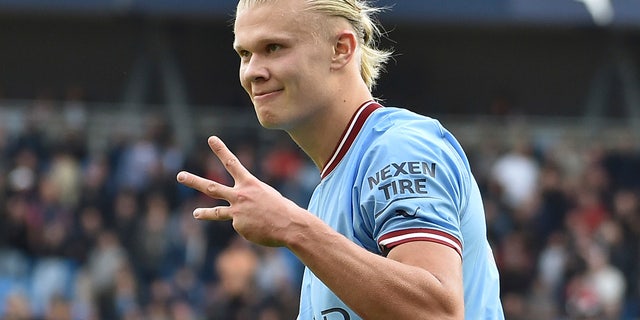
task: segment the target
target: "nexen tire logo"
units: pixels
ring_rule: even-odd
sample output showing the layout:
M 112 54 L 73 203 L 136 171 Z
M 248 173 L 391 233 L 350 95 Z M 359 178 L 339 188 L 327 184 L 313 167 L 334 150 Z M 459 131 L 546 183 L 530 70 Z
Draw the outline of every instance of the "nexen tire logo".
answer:
M 420 175 L 435 178 L 436 172 L 436 163 L 432 163 L 415 161 L 410 162 L 392 163 L 384 167 L 373 175 L 367 178 L 368 185 L 371 191 L 375 186 L 379 190 L 383 191 L 387 201 L 393 196 L 399 194 L 427 194 L 427 178 L 420 178 L 408 179 L 396 178 L 408 175 Z

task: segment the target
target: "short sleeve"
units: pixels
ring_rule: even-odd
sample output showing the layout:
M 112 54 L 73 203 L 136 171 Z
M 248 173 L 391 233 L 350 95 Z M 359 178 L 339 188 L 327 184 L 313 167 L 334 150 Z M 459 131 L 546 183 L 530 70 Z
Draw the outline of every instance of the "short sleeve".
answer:
M 427 241 L 434 242 L 450 247 L 462 256 L 463 240 L 461 235 L 460 216 L 467 197 L 470 174 L 466 171 L 468 167 L 447 138 L 447 132 L 435 121 L 422 121 L 389 129 L 374 142 L 361 162 L 362 174 L 359 186 L 361 213 L 369 218 L 373 226 L 372 234 L 382 254 L 386 255 L 395 246 L 412 241 Z

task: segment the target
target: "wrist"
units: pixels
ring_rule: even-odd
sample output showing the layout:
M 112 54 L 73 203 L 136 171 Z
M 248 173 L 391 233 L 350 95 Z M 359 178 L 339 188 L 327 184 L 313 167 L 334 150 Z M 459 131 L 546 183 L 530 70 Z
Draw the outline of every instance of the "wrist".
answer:
M 302 245 L 309 241 L 312 230 L 310 219 L 317 218 L 309 212 L 299 207 L 295 207 L 295 213 L 291 215 L 290 222 L 287 228 L 284 230 L 283 241 L 284 246 L 295 252 Z
M 302 209 L 300 215 L 296 215 L 296 220 L 292 224 L 288 231 L 284 242 L 286 247 L 302 260 L 305 260 L 310 257 L 314 256 L 323 250 L 323 244 L 330 240 L 336 233 L 333 229 L 318 217 L 306 210 Z
M 320 241 L 320 237 L 318 234 L 323 232 L 324 229 L 329 227 L 319 218 L 312 213 L 303 208 L 296 206 L 293 214 L 289 215 L 291 218 L 289 226 L 286 231 L 283 241 L 285 246 L 294 252 L 302 250 L 307 246 Z

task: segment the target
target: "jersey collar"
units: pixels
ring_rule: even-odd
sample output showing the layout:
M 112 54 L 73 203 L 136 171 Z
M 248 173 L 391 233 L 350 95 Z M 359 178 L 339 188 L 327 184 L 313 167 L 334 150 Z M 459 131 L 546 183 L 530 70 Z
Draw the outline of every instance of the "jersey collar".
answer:
M 365 122 L 371 113 L 382 106 L 373 100 L 370 100 L 361 105 L 352 117 L 344 131 L 330 159 L 321 172 L 321 179 L 327 176 L 337 166 L 351 146 Z

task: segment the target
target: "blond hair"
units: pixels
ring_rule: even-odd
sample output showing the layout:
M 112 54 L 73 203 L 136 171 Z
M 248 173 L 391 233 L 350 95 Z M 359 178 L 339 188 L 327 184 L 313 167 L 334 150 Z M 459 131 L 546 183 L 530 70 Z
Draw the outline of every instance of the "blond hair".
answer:
M 351 25 L 357 34 L 361 50 L 360 65 L 360 72 L 363 80 L 370 90 L 375 86 L 377 80 L 384 69 L 384 65 L 392 55 L 392 51 L 379 48 L 379 40 L 382 35 L 380 27 L 375 19 L 375 15 L 384 9 L 382 8 L 374 7 L 366 0 L 300 0 L 306 1 L 310 10 L 330 16 L 345 18 Z M 237 13 L 256 4 L 261 4 L 269 2 L 271 0 L 239 0 L 237 8 Z

